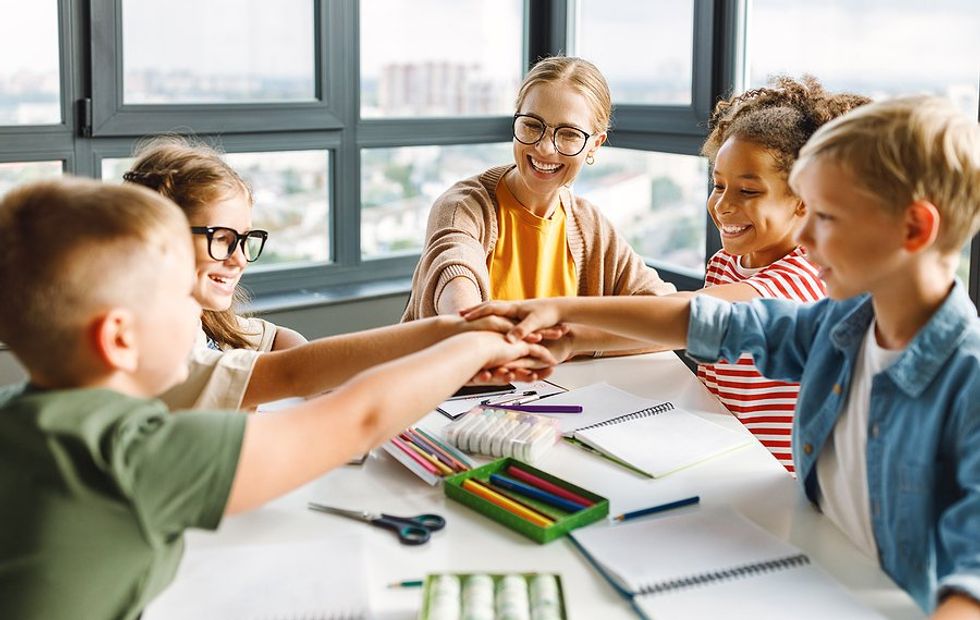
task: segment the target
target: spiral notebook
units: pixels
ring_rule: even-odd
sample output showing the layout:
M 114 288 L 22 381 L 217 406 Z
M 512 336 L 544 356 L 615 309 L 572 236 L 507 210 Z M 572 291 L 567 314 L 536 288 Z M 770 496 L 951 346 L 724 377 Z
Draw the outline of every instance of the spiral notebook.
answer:
M 640 616 L 658 620 L 716 618 L 774 619 L 881 618 L 878 614 L 864 607 L 797 548 L 776 538 L 735 512 L 728 510 L 702 510 L 694 513 L 662 518 L 640 519 L 617 525 L 598 525 L 570 532 L 570 539 L 618 592 L 629 598 Z
M 547 404 L 580 403 L 584 410 L 582 415 L 560 418 L 563 434 L 588 446 L 649 476 L 657 478 L 751 443 L 751 436 L 718 425 L 677 407 L 672 402 L 662 402 L 637 396 L 602 382 L 544 399 Z

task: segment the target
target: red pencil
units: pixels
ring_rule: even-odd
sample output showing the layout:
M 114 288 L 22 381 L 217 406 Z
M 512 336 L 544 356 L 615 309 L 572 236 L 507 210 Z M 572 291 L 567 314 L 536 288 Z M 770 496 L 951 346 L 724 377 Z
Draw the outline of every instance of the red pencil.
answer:
M 593 506 L 594 502 L 585 498 L 566 489 L 556 485 L 530 473 L 511 465 L 507 469 L 507 473 L 520 480 L 543 491 L 546 491 L 583 507 Z

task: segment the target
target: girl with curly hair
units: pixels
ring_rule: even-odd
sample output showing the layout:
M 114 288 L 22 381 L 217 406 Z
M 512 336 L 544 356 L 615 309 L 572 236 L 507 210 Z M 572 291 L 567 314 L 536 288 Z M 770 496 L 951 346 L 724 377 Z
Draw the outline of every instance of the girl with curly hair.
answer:
M 713 186 L 707 201 L 708 212 L 719 231 L 723 247 L 708 261 L 703 292 L 732 301 L 746 301 L 763 297 L 812 302 L 824 297 L 826 291 L 816 268 L 807 261 L 804 249 L 795 240 L 807 207 L 788 185 L 788 175 L 803 145 L 821 125 L 871 100 L 861 95 L 828 93 L 812 75 L 796 80 L 784 76 L 775 78 L 768 87 L 755 89 L 719 102 L 711 118 L 711 131 L 701 150 L 712 164 Z M 699 365 L 698 375 L 708 388 L 792 474 L 791 428 L 800 385 L 767 380 L 757 370 L 750 355 L 743 355 L 740 359 Z

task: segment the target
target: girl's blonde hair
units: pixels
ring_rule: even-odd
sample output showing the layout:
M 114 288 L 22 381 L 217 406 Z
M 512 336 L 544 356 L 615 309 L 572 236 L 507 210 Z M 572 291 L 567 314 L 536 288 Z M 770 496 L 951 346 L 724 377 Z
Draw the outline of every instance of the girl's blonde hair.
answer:
M 216 202 L 239 194 L 244 195 L 250 205 L 253 201 L 251 188 L 245 180 L 223 160 L 218 150 L 202 142 L 178 136 L 163 136 L 138 144 L 134 153 L 136 159 L 131 169 L 123 175 L 125 181 L 147 187 L 170 199 L 182 209 L 189 218 Z M 223 311 L 203 310 L 202 322 L 205 333 L 218 344 L 238 348 L 245 348 L 249 345 L 235 309 L 247 301 L 247 295 L 241 287 L 236 287 L 231 307 Z
M 611 98 L 607 82 L 597 67 L 588 61 L 577 57 L 555 56 L 542 59 L 534 65 L 525 78 L 519 90 L 516 102 L 516 110 L 520 110 L 530 90 L 536 85 L 552 83 L 566 83 L 586 98 L 592 113 L 594 124 L 593 131 L 602 132 L 609 129 L 612 111 Z

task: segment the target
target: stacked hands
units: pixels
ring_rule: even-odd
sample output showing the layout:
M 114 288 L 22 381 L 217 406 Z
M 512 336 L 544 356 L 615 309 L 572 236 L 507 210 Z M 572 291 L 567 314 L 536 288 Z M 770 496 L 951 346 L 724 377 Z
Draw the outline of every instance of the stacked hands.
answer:
M 546 378 L 552 374 L 554 366 L 570 357 L 571 348 L 567 337 L 569 326 L 561 324 L 557 306 L 547 304 L 545 299 L 521 302 L 486 302 L 460 312 L 469 329 L 495 332 L 502 335 L 497 342 L 501 350 L 486 367 L 471 379 L 470 384 L 501 384 L 513 381 L 530 382 Z

